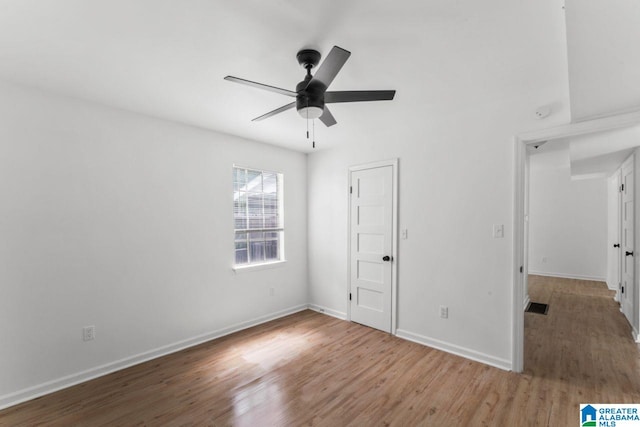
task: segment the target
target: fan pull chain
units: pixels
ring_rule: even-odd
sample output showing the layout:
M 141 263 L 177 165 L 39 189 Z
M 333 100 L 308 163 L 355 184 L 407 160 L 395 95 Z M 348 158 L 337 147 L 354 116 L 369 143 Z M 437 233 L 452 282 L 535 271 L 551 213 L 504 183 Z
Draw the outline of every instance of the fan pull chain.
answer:
M 308 111 L 309 113 L 308 104 L 308 98 L 307 100 L 306 117 L 307 133 L 306 131 L 307 139 L 309 139 L 309 120 Z
M 315 120 L 313 120 L 312 125 L 313 135 L 312 144 L 312 148 L 316 149 L 315 148 Z

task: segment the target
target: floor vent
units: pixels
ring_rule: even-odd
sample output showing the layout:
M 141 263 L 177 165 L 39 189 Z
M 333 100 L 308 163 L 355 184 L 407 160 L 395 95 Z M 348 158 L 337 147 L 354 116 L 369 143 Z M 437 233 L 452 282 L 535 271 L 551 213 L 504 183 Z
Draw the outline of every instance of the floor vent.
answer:
M 531 302 L 528 306 L 526 310 L 526 312 L 539 314 L 546 315 L 548 310 L 548 304 L 539 303 L 533 302 Z

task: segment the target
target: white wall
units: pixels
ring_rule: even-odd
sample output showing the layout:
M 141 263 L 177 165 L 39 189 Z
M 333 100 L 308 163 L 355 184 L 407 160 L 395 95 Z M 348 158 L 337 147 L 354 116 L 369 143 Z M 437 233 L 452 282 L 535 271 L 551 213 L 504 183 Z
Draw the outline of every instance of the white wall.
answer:
M 624 110 L 640 108 L 640 87 L 637 83 L 637 77 L 640 72 L 640 56 L 638 52 L 638 41 L 640 37 L 640 3 L 636 0 L 565 0 L 569 74 L 571 97 L 571 111 L 574 119 L 581 119 Z
M 530 160 L 529 226 L 529 273 L 574 278 L 580 278 L 605 281 L 607 276 L 607 248 L 608 244 L 607 201 L 607 178 L 572 180 L 569 163 L 550 162 L 545 155 L 531 155 Z
M 501 14 L 491 14 L 491 20 L 475 20 L 445 27 L 425 27 L 423 31 L 433 31 L 432 44 L 421 45 L 420 54 L 434 57 L 434 66 L 426 73 L 418 72 L 413 84 L 438 84 L 441 90 L 428 99 L 414 99 L 412 93 L 398 93 L 396 99 L 414 103 L 414 115 L 395 116 L 391 104 L 387 122 L 373 122 L 361 131 L 361 138 L 342 142 L 342 147 L 310 154 L 308 164 L 309 204 L 309 266 L 311 303 L 347 315 L 347 182 L 349 166 L 393 158 L 399 158 L 399 227 L 408 229 L 409 239 L 400 241 L 396 260 L 398 268 L 398 335 L 508 369 L 511 365 L 512 333 L 512 240 L 514 135 L 527 130 L 552 126 L 569 120 L 564 37 L 564 16 L 555 1 L 505 3 Z M 534 117 L 535 108 L 547 102 L 557 106 L 549 118 L 538 122 Z M 492 224 L 505 224 L 505 238 L 496 240 L 492 237 Z M 504 84 L 503 73 L 522 78 L 522 84 Z M 439 317 L 439 305 L 449 306 L 449 319 Z M 489 98 L 481 92 L 488 87 L 494 88 Z
M 312 154 L 309 158 L 309 242 L 310 303 L 347 316 L 347 180 L 348 166 L 399 157 L 399 227 L 408 229 L 408 240 L 399 240 L 399 251 L 395 258 L 398 265 L 398 327 L 400 335 L 509 369 L 511 345 L 511 266 L 512 248 L 511 211 L 513 136 L 518 130 L 503 123 L 501 118 L 509 116 L 510 107 L 500 111 L 462 115 L 453 120 L 430 125 L 429 133 L 423 136 L 402 134 L 381 145 L 366 140 L 354 141 L 342 148 Z M 492 224 L 505 224 L 505 239 L 492 238 Z M 439 318 L 439 305 L 449 306 L 449 318 L 445 320 Z M 523 120 L 512 115 L 513 121 Z
M 220 134 L 12 86 L 0 84 L 0 302 L 0 407 L 8 404 L 167 351 L 306 306 L 307 294 L 306 155 Z M 277 268 L 234 274 L 231 268 L 233 257 L 232 163 L 284 172 L 285 184 L 285 218 L 287 262 Z M 82 342 L 81 331 L 84 325 L 96 325 L 96 341 Z M 269 297 L 269 287 L 275 288 L 275 296 Z

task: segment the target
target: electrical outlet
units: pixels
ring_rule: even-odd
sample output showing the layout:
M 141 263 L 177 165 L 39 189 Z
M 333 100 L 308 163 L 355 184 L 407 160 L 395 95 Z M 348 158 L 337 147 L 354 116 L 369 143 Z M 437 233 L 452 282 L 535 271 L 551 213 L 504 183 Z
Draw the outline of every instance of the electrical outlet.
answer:
M 93 326 L 87 326 L 83 328 L 83 333 L 82 335 L 83 341 L 90 341 L 95 339 L 95 326 L 91 325 Z
M 408 230 L 406 229 L 402 229 L 401 232 L 401 238 L 404 240 L 408 239 Z
M 504 225 L 502 224 L 494 224 L 493 227 L 493 237 L 496 238 L 503 238 L 504 236 Z
M 440 317 L 444 319 L 447 319 L 448 317 L 448 307 L 446 306 L 440 306 Z

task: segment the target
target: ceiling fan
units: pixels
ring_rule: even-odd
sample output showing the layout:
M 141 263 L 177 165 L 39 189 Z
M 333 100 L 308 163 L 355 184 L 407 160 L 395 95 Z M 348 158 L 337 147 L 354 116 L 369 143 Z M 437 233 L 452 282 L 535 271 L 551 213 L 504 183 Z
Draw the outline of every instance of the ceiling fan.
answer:
M 318 118 L 328 127 L 337 123 L 335 119 L 325 104 L 351 102 L 393 100 L 396 90 L 356 91 L 327 91 L 327 89 L 352 53 L 337 46 L 334 46 L 313 76 L 310 71 L 319 63 L 321 55 L 318 51 L 310 49 L 300 50 L 297 54 L 297 59 L 300 65 L 305 68 L 307 73 L 304 79 L 297 84 L 295 91 L 284 89 L 231 76 L 225 76 L 226 80 L 250 86 L 296 98 L 296 101 L 285 105 L 256 118 L 251 121 L 260 121 L 295 107 L 302 118 L 309 119 Z

